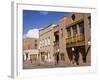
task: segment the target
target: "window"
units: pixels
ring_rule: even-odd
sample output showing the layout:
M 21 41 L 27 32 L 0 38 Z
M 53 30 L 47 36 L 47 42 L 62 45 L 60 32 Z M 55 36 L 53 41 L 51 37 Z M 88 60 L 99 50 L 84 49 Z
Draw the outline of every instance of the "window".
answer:
M 37 43 L 37 40 L 35 40 L 35 43 Z
M 59 31 L 56 31 L 55 33 L 54 31 L 55 41 L 59 42 Z
M 55 35 L 55 41 L 58 42 L 59 42 L 59 35 Z
M 50 45 L 50 37 L 48 37 L 48 45 Z
M 37 44 L 35 44 L 35 49 L 37 49 Z
M 39 47 L 41 48 L 42 47 L 41 44 L 41 39 L 40 42 Z
M 28 44 L 28 49 L 31 49 L 30 44 Z
M 26 54 L 26 59 L 28 59 L 28 53 L 24 53 Z
M 67 27 L 67 33 L 69 38 L 71 35 L 71 27 L 69 27 L 68 29 Z
M 73 31 L 73 35 L 76 35 L 77 33 L 77 26 L 75 25 L 72 26 Z
M 89 15 L 88 19 L 90 29 L 91 27 L 91 17 Z
M 74 14 L 71 16 L 73 21 L 75 20 L 75 15 Z
M 82 23 L 79 23 L 80 34 L 84 34 L 84 22 L 80 22 Z

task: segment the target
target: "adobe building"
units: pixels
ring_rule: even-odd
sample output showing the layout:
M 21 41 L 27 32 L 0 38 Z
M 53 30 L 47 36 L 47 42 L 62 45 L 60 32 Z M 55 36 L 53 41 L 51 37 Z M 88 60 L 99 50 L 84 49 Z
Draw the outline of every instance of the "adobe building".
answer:
M 40 47 L 39 45 L 40 61 L 43 62 L 50 62 L 54 64 L 55 64 L 56 61 L 58 61 L 57 64 L 63 64 L 61 65 L 65 64 L 67 66 L 71 66 L 72 63 L 73 65 L 73 58 L 77 57 L 77 61 L 76 64 L 79 65 L 84 65 L 88 66 L 91 65 L 91 49 L 90 51 L 91 47 L 91 14 L 87 13 L 71 13 L 59 20 L 57 25 L 50 24 L 49 26 L 45 28 L 40 30 L 39 33 L 39 43 Z
M 53 31 L 54 33 L 54 47 L 53 45 L 54 49 L 54 51 L 55 59 L 58 55 L 59 59 L 59 64 L 67 64 L 69 61 L 68 57 L 67 54 L 68 56 L 66 49 L 66 38 L 65 38 L 67 33 L 66 32 L 65 25 L 63 25 L 67 23 L 66 19 L 68 18 L 64 17 L 63 19 L 58 22 L 58 26 L 54 27 Z M 68 63 L 68 65 L 69 65 L 69 64 Z
M 59 30 L 54 31 L 54 33 L 55 37 L 59 40 L 55 40 L 56 45 L 57 44 L 56 46 L 58 46 L 58 48 L 57 50 L 56 48 L 56 53 L 58 49 L 59 52 L 59 56 L 60 60 L 61 63 L 65 64 L 65 63 L 69 65 L 71 62 L 73 58 L 73 53 L 78 53 L 76 54 L 75 54 L 77 58 L 79 62 L 78 64 L 82 65 L 86 64 L 84 65 L 90 65 L 91 61 L 90 57 L 91 55 L 90 49 L 91 35 L 91 15 L 88 13 L 71 13 L 71 14 L 66 17 L 66 16 L 64 17 L 60 20 L 59 21 L 58 26 L 59 24 L 58 29 Z
M 34 61 L 38 61 L 39 60 L 39 56 L 38 45 L 38 39 L 36 38 L 24 38 L 23 41 L 23 60 L 26 61 L 30 61 L 28 60 Z
M 54 34 L 53 29 L 56 25 L 52 24 L 51 24 L 46 27 L 40 30 L 39 31 L 39 46 L 40 60 L 41 63 L 47 62 L 52 64 L 54 61 L 54 56 L 53 58 L 54 51 L 54 47 L 53 46 L 54 42 L 53 44 L 54 39 L 54 35 L 53 32 Z

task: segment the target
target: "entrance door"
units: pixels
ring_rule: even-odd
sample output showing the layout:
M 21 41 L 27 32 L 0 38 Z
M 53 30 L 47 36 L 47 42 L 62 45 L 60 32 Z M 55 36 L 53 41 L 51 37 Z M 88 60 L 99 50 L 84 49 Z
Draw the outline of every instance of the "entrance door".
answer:
M 28 53 L 26 53 L 26 60 L 28 60 Z
M 82 59 L 83 63 L 86 63 L 86 51 L 85 46 L 80 46 L 79 49 L 82 56 Z
M 72 49 L 71 47 L 67 48 L 66 47 L 67 54 L 70 61 L 72 61 L 73 58 Z

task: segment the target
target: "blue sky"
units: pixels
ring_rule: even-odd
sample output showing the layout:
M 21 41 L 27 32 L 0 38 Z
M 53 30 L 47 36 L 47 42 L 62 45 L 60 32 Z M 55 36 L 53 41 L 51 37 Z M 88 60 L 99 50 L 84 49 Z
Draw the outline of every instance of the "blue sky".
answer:
M 39 29 L 47 26 L 50 24 L 55 24 L 63 17 L 68 15 L 68 13 L 66 12 L 54 12 L 48 11 L 50 12 L 43 11 L 39 11 L 27 10 L 23 10 L 23 31 L 24 35 L 28 33 L 28 31 L 32 29 L 37 29 L 35 28 Z

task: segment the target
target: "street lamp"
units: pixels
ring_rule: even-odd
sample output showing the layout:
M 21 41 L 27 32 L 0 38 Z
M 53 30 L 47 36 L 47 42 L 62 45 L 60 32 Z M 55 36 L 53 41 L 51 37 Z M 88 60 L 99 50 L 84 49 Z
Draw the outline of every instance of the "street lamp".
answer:
M 74 51 L 75 50 L 72 46 L 72 51 Z
M 58 48 L 57 52 L 61 51 L 59 50 Z
M 88 41 L 88 45 L 90 46 L 91 45 L 91 41 Z

